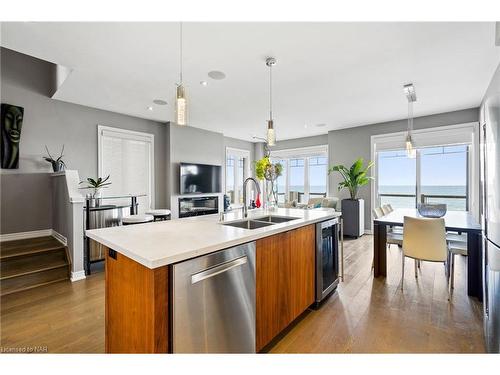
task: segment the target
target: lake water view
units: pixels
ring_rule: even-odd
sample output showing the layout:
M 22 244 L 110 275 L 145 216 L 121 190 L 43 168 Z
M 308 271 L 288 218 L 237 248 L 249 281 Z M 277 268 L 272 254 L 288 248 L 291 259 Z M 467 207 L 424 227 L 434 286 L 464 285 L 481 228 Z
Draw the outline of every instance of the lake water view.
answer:
M 458 210 L 462 211 L 466 210 L 466 191 L 467 189 L 465 185 L 423 185 L 420 192 L 425 195 L 438 195 L 461 196 L 465 198 L 435 198 L 431 197 L 426 200 L 429 203 L 442 203 L 447 204 L 447 210 Z M 394 185 L 392 186 L 379 186 L 379 194 L 403 194 L 414 195 L 411 197 L 401 197 L 381 196 L 380 198 L 380 205 L 390 204 L 395 208 L 411 208 L 415 207 L 415 186 L 401 185 L 398 186 Z
M 415 186 L 405 185 L 394 185 L 390 186 L 379 186 L 379 194 L 403 194 L 412 195 L 412 197 L 400 197 L 382 196 L 380 205 L 391 204 L 395 208 L 415 208 Z M 466 196 L 466 186 L 462 185 L 427 185 L 422 187 L 422 194 L 427 195 L 439 195 L 462 196 Z M 433 203 L 442 203 L 447 204 L 447 210 L 466 210 L 466 198 L 435 198 L 429 197 L 426 202 Z M 325 185 L 321 186 L 311 186 L 311 193 L 324 193 L 326 189 Z M 280 202 L 284 200 L 283 194 L 285 190 L 285 185 L 278 185 L 278 191 L 280 194 Z M 304 192 L 304 186 L 290 186 L 290 191 Z M 363 188 L 369 189 L 367 186 Z

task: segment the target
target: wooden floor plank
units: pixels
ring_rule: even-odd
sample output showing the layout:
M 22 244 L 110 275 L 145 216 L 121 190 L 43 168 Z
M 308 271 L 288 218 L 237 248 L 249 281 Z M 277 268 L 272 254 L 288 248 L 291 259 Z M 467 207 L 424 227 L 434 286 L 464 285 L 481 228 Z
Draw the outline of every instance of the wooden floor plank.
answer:
M 451 302 L 447 301 L 443 265 L 423 263 L 419 272 L 419 278 L 415 280 L 412 261 L 408 259 L 404 292 L 399 289 L 401 274 L 401 251 L 393 245 L 388 252 L 388 277 L 374 279 L 371 268 L 373 253 L 372 236 L 365 235 L 359 239 L 345 241 L 345 282 L 340 284 L 338 292 L 331 297 L 317 310 L 311 310 L 282 338 L 269 351 L 273 353 L 449 353 L 472 353 L 485 351 L 482 330 L 482 304 L 466 295 L 466 276 L 465 259 L 457 257 L 455 290 Z M 104 277 L 103 273 L 95 273 L 85 280 L 73 283 L 66 281 L 4 297 L 1 301 L 1 347 L 16 347 L 40 345 L 47 346 L 48 352 L 91 353 L 104 353 Z

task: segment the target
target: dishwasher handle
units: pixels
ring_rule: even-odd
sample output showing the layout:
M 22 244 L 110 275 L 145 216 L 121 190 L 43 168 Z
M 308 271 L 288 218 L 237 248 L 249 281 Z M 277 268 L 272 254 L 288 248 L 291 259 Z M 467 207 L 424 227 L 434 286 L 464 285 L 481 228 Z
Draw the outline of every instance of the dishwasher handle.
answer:
M 210 268 L 192 275 L 191 278 L 191 284 L 195 284 L 202 281 L 220 274 L 225 272 L 233 268 L 243 265 L 247 263 L 247 255 L 240 257 L 232 260 Z

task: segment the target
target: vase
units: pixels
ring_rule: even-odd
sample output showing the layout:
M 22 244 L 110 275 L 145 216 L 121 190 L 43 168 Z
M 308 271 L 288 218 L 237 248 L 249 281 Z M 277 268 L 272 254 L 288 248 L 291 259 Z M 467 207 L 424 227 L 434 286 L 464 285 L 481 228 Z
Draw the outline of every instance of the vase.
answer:
M 99 207 L 101 206 L 102 196 L 101 190 L 98 188 L 94 188 L 93 198 L 94 198 L 95 203 L 95 207 Z
M 273 210 L 277 209 L 278 205 L 277 196 L 277 187 L 276 180 L 266 180 L 266 195 L 265 208 L 269 210 Z

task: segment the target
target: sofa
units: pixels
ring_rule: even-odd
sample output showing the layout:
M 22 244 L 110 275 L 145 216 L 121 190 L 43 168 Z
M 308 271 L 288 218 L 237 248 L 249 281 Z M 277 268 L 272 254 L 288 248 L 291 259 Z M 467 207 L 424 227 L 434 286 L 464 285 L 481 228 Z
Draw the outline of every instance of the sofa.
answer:
M 303 203 L 299 203 L 295 200 L 282 204 L 282 207 L 287 208 L 313 209 L 316 208 L 331 208 L 337 210 L 339 198 L 335 197 L 321 197 L 319 198 L 310 198 L 307 204 Z

